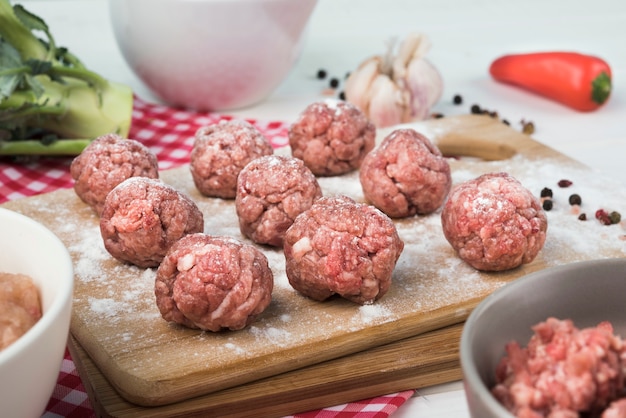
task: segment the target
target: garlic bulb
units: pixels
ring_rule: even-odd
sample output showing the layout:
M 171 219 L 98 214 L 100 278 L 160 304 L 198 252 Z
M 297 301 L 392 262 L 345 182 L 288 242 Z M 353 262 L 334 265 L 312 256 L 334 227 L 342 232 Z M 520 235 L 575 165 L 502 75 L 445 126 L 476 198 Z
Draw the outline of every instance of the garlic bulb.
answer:
M 424 119 L 429 115 L 431 107 L 441 98 L 443 87 L 443 81 L 438 71 L 425 57 L 431 45 L 426 35 L 411 33 L 401 44 L 398 51 L 394 56 L 393 43 L 389 47 L 386 56 L 374 56 L 361 63 L 357 69 L 350 74 L 345 85 L 345 94 L 346 100 L 352 103 L 363 111 L 377 127 L 384 127 Z

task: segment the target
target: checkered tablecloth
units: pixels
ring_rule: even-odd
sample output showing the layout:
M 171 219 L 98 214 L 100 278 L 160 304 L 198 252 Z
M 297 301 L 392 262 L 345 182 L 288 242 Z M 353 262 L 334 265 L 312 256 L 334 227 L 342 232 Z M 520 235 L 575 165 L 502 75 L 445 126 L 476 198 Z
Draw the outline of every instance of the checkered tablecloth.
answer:
M 150 148 L 157 156 L 160 170 L 170 169 L 188 162 L 196 130 L 200 127 L 232 118 L 219 114 L 190 112 L 152 104 L 136 98 L 133 113 L 133 120 L 129 137 L 140 141 Z M 70 158 L 42 158 L 28 162 L 13 162 L 0 159 L 0 203 L 21 198 L 50 192 L 63 188 L 71 188 L 73 183 L 69 172 Z M 66 351 L 55 389 L 43 416 L 47 418 L 60 417 L 70 417 L 81 418 L 95 416 L 88 396 L 68 351 Z M 391 394 L 320 410 L 297 414 L 295 418 L 384 418 L 389 416 L 411 396 L 415 391 L 405 391 L 399 393 Z M 288 124 L 280 121 L 247 120 L 255 126 L 277 147 L 287 145 Z

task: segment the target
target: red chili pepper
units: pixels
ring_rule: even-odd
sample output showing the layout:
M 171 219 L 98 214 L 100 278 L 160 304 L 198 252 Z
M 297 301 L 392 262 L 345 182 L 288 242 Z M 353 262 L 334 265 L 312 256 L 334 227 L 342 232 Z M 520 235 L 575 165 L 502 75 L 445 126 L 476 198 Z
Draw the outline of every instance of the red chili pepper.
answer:
M 540 52 L 534 53 L 505 55 L 495 60 L 491 65 L 489 71 L 493 78 L 498 81 L 515 85 L 556 101 L 579 111 L 591 111 L 597 109 L 608 100 L 611 92 L 611 69 L 605 61 L 597 57 L 573 52 Z

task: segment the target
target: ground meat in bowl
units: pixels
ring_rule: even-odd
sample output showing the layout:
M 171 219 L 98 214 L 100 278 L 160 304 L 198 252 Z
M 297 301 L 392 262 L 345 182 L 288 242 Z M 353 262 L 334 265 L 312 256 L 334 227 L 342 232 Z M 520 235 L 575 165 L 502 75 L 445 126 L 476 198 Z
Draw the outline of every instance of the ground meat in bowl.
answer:
M 240 171 L 251 161 L 259 157 L 273 154 L 273 149 L 266 137 L 251 124 L 242 120 L 231 120 L 200 128 L 196 133 L 194 145 L 190 157 L 190 171 L 196 187 L 204 196 L 228 199 L 234 199 L 236 195 L 237 179 Z
M 363 112 L 349 102 L 328 99 L 324 101 L 316 102 L 308 106 L 300 115 L 297 121 L 290 126 L 289 133 L 289 142 L 293 156 L 302 160 L 316 176 L 333 176 L 343 174 L 359 168 L 365 155 L 374 148 L 376 129 L 374 125 Z
M 0 350 L 9 346 L 29 330 L 42 316 L 42 310 L 39 292 L 38 288 L 30 277 L 22 274 L 4 273 L 0 273 Z
M 449 164 L 435 145 L 423 135 L 412 129 L 397 129 L 389 134 L 376 149 L 369 153 L 364 159 L 360 169 L 360 182 L 366 199 L 389 216 L 395 218 L 409 217 L 416 214 L 427 215 L 437 210 L 443 203 L 450 190 L 452 182 Z
M 186 236 L 174 244 L 157 270 L 155 286 L 156 303 L 164 319 L 191 328 L 217 332 L 225 329 L 239 330 L 244 328 L 255 320 L 270 304 L 273 287 L 273 275 L 265 255 L 254 246 L 242 243 L 230 237 L 219 237 L 202 234 L 192 234 Z
M 538 199 L 515 178 L 506 173 L 488 173 L 453 187 L 443 208 L 441 218 L 444 235 L 461 259 L 478 270 L 491 271 L 501 271 L 511 269 L 533 261 L 545 243 L 547 227 L 547 217 Z
M 258 158 L 251 162 L 240 172 L 235 202 L 241 233 L 256 243 L 282 247 L 283 239 L 285 232 L 292 224 L 297 215 L 310 208 L 314 201 L 322 196 L 322 191 L 314 175 L 304 164 L 302 160 L 286 156 L 271 155 Z
M 114 188 L 107 197 L 100 220 L 100 229 L 106 250 L 116 259 L 145 268 L 158 266 L 172 244 L 185 235 L 204 231 L 203 215 L 195 203 L 187 196 L 159 180 L 142 177 L 135 177 L 126 180 Z
M 572 321 L 549 318 L 533 327 L 534 333 L 526 347 L 521 347 L 519 343 L 514 341 L 506 345 L 506 356 L 502 358 L 496 370 L 496 386 L 492 388 L 492 393 L 506 408 L 518 417 L 599 417 L 608 418 L 625 406 L 616 399 L 625 396 L 626 346 L 619 336 L 614 335 L 612 325 L 608 322 L 604 322 L 595 327 L 580 329 L 576 328 Z M 616 402 L 605 414 L 601 413 L 613 402 Z
M 94 209 L 100 215 L 107 195 L 114 187 L 128 178 L 138 176 L 153 178 L 159 178 L 157 158 L 147 147 L 135 140 L 123 138 L 115 134 L 107 134 L 97 138 L 88 145 L 72 162 L 70 168 L 71 175 L 74 180 L 74 189 L 78 197 Z
M 293 224 L 286 232 L 283 246 L 286 262 L 286 274 L 291 286 L 300 293 L 315 300 L 323 301 L 335 294 L 359 304 L 369 304 L 381 298 L 389 289 L 392 279 L 392 273 L 404 246 L 391 219 L 373 206 L 356 202 L 345 195 L 319 198 L 311 208 L 298 216 Z

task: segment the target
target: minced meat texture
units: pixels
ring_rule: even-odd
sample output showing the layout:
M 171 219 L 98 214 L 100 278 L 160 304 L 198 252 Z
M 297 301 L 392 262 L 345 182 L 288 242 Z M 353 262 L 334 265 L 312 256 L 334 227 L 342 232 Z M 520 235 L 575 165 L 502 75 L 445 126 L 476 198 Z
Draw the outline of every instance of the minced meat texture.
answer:
M 115 134 L 107 134 L 97 138 L 88 145 L 72 162 L 70 168 L 71 175 L 74 180 L 74 189 L 78 197 L 90 206 L 100 215 L 107 195 L 114 187 L 128 178 L 138 176 L 153 178 L 159 178 L 157 158 L 148 148 L 136 140 L 123 138 Z
M 122 182 L 111 191 L 107 197 L 100 220 L 100 229 L 106 250 L 116 259 L 145 268 L 158 266 L 172 244 L 185 235 L 204 231 L 204 216 L 195 203 L 187 196 L 159 180 L 140 177 L 133 177 Z
M 300 115 L 297 121 L 290 126 L 289 133 L 289 139 L 292 155 L 297 158 L 302 159 L 307 167 L 317 176 L 332 176 L 344 174 L 359 168 L 365 155 L 374 148 L 376 130 L 375 126 L 362 111 L 350 103 L 343 101 L 329 99 L 325 101 L 311 103 Z
M 42 316 L 42 310 L 39 291 L 31 277 L 22 274 L 4 273 L 0 273 L 0 350 L 6 348 L 27 332 Z
M 392 132 L 382 141 L 380 145 L 366 156 L 360 168 L 360 180 L 365 198 L 375 206 L 392 218 L 401 218 L 416 215 L 427 215 L 440 208 L 449 192 L 452 184 L 450 166 L 438 148 L 427 138 L 413 129 L 397 129 Z
M 311 208 L 298 216 L 293 224 L 286 232 L 283 246 L 286 262 L 286 274 L 291 286 L 300 293 L 315 300 L 322 301 L 335 294 L 359 304 L 370 304 L 384 296 L 390 288 L 393 270 L 405 244 L 399 237 L 394 224 L 389 217 L 371 205 L 358 203 L 346 196 L 333 196 L 319 198 Z
M 502 358 L 496 370 L 496 384 L 492 389 L 492 394 L 510 411 L 520 418 L 563 417 L 609 418 L 613 416 L 625 417 L 625 415 L 611 415 L 625 410 L 624 401 L 617 401 L 625 396 L 626 358 L 626 346 L 621 338 L 614 334 L 612 325 L 608 322 L 603 322 L 595 327 L 578 329 L 571 320 L 565 319 L 549 318 L 533 327 L 534 333 L 526 347 L 521 347 L 517 341 L 510 342 L 506 347 L 506 356 Z M 602 413 L 614 402 L 610 409 Z
M 267 138 L 250 123 L 242 120 L 231 120 L 200 128 L 195 135 L 195 140 L 190 157 L 190 170 L 196 188 L 205 196 L 229 199 L 234 199 L 236 195 L 237 179 L 240 171 L 251 161 L 259 157 L 273 154 L 273 149 Z
M 501 271 L 511 269 L 533 261 L 545 243 L 547 227 L 547 217 L 538 199 L 515 178 L 506 173 L 488 173 L 453 187 L 443 208 L 441 218 L 444 235 L 461 259 L 476 269 L 487 271 Z
M 292 224 L 297 215 L 310 208 L 314 201 L 322 196 L 322 191 L 315 177 L 302 161 L 293 157 L 272 155 L 258 158 L 252 161 L 240 172 L 235 202 L 241 233 L 256 243 L 282 247 L 283 238 L 286 231 Z
M 216 332 L 227 329 L 240 331 L 255 320 L 270 304 L 273 287 L 273 275 L 265 255 L 254 246 L 242 243 L 230 237 L 211 236 L 203 234 L 190 234 L 181 239 L 172 246 L 157 271 L 155 286 L 156 303 L 164 319 L 191 328 Z

